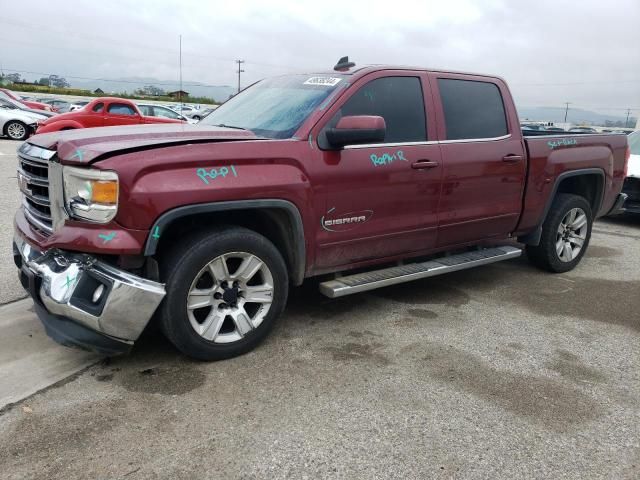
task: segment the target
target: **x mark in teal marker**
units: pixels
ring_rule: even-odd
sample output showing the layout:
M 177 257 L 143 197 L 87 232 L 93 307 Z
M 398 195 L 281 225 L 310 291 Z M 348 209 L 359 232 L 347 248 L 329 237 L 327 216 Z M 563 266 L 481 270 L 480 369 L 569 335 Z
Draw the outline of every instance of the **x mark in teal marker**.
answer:
M 104 234 L 99 234 L 98 237 L 102 239 L 103 239 L 103 244 L 105 244 L 112 240 L 116 235 L 116 232 L 110 232 L 108 235 Z
M 74 277 L 70 278 L 68 274 L 66 277 L 66 281 L 64 287 L 65 285 L 66 289 L 70 289 L 69 288 L 76 277 Z
M 81 161 L 83 161 L 83 154 L 81 150 L 77 148 L 73 156 L 70 157 L 70 159 L 77 158 Z

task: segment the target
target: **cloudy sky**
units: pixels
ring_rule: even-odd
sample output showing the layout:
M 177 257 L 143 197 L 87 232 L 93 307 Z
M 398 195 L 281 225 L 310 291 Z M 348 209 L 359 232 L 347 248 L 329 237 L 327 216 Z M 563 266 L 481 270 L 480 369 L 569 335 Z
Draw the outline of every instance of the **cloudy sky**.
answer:
M 73 77 L 102 78 L 149 77 L 172 81 L 178 78 L 178 35 L 183 37 L 183 81 L 198 81 L 215 85 L 236 85 L 234 59 L 245 59 L 243 84 L 268 76 L 294 71 L 330 68 L 342 54 L 359 64 L 374 63 L 404 64 L 496 74 L 506 77 L 520 106 L 562 106 L 567 100 L 577 107 L 622 115 L 628 107 L 640 114 L 640 0 L 538 0 L 534 1 L 498 0 L 343 1 L 247 0 L 157 0 L 63 1 L 30 0 L 26 10 L 10 0 L 0 0 L 0 63 L 4 71 L 55 73 L 67 77 L 73 85 Z M 31 80 L 36 74 L 24 73 Z

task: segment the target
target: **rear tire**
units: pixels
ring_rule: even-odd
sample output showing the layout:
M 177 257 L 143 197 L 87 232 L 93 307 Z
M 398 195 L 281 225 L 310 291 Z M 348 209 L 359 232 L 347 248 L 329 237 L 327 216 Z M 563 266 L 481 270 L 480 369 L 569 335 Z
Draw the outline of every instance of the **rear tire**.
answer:
M 160 327 L 168 339 L 184 354 L 200 360 L 219 360 L 237 356 L 252 350 L 265 338 L 284 309 L 288 293 L 288 276 L 286 266 L 281 254 L 271 242 L 256 232 L 240 227 L 222 227 L 196 233 L 181 242 L 161 260 L 161 275 L 166 284 L 167 293 L 160 308 Z
M 536 246 L 527 246 L 526 250 L 529 261 L 538 268 L 555 273 L 560 273 L 572 270 L 580 261 L 587 250 L 590 239 L 593 220 L 590 205 L 584 197 L 573 194 L 560 193 L 556 196 L 545 220 L 543 225 L 540 243 Z

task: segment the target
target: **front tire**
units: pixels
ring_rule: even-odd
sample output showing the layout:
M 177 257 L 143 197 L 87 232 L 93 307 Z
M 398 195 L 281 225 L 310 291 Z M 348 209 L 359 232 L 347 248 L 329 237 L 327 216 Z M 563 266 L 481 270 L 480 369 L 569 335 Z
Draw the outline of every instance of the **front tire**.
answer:
M 29 129 L 27 125 L 22 122 L 15 120 L 7 122 L 5 126 L 5 135 L 9 137 L 11 140 L 15 140 L 22 141 L 27 139 L 29 135 Z
M 572 270 L 580 261 L 586 252 L 590 240 L 593 220 L 590 205 L 584 197 L 578 195 L 562 193 L 557 195 L 553 202 L 543 226 L 541 240 L 538 246 L 526 246 L 527 255 L 531 263 L 539 268 L 556 273 L 560 273 Z
M 280 253 L 269 240 L 255 232 L 241 227 L 226 227 L 199 232 L 188 238 L 166 256 L 161 265 L 161 272 L 166 285 L 167 294 L 160 308 L 160 326 L 167 338 L 183 353 L 194 358 L 207 361 L 225 359 L 240 355 L 253 349 L 264 339 L 283 310 L 286 303 L 288 292 L 288 276 L 285 263 Z

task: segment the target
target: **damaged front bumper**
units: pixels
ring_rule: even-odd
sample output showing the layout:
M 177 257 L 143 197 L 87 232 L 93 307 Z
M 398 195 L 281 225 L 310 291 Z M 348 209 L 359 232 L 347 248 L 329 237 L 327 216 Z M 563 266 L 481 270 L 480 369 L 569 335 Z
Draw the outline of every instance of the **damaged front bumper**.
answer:
M 59 343 L 109 355 L 124 353 L 129 351 L 146 326 L 165 295 L 164 285 L 132 274 L 109 265 L 89 255 L 53 249 L 43 252 L 38 251 L 16 233 L 13 245 L 15 262 L 20 271 L 20 281 L 34 300 L 35 310 L 50 336 Z

